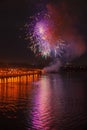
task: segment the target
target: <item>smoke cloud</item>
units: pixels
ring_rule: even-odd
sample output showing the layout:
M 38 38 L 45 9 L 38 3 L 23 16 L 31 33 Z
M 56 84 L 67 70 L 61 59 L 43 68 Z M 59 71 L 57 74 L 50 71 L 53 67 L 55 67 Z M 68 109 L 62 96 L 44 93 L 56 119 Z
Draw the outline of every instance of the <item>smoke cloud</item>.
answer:
M 49 3 L 51 4 L 47 4 L 47 7 L 48 13 L 52 22 L 51 28 L 50 32 L 51 30 L 52 34 L 51 32 L 52 36 L 52 43 L 51 43 L 53 47 L 54 47 L 56 43 L 61 45 L 59 46 L 62 46 L 60 48 L 56 50 L 59 55 L 59 51 L 61 56 L 57 55 L 56 54 L 56 59 L 54 56 L 53 58 L 54 60 L 53 59 L 53 65 L 52 63 L 49 67 L 45 67 L 43 70 L 46 72 L 50 72 L 52 71 L 57 72 L 60 68 L 63 63 L 64 59 L 65 61 L 66 62 L 71 61 L 76 58 L 80 57 L 86 50 L 86 48 L 85 43 L 83 38 L 80 34 L 77 27 L 78 23 L 78 18 L 69 12 L 69 9 L 70 7 L 64 3 L 62 3 L 58 5 L 56 5 L 52 3 L 53 4 Z M 58 40 L 59 39 L 60 39 L 64 41 L 63 43 L 57 43 Z M 55 60 L 55 63 L 54 61 Z

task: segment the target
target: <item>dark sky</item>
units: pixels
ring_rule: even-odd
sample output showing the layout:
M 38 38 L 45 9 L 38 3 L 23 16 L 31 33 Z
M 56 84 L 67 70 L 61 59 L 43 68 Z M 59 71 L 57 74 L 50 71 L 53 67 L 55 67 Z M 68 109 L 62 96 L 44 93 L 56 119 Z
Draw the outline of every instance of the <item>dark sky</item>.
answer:
M 21 34 L 23 37 L 23 33 L 20 32 L 20 28 L 23 27 L 26 22 L 28 17 L 33 15 L 37 9 L 38 6 L 38 9 L 43 7 L 43 5 L 49 2 L 56 3 L 57 5 L 60 1 L 56 0 L 20 0 L 3 0 L 1 1 L 0 2 L 0 61 L 4 61 L 7 62 L 11 61 L 13 62 L 18 61 L 25 62 L 23 61 L 29 62 L 33 61 L 34 56 L 33 56 L 31 51 L 27 49 L 27 44 L 22 36 L 21 40 L 19 37 Z M 79 20 L 78 24 L 78 28 L 82 36 L 84 37 L 86 43 L 87 39 L 87 7 L 86 0 L 60 0 L 63 1 L 64 1 L 69 5 L 70 9 L 70 13 L 72 13 L 78 16 Z M 82 58 L 85 59 L 82 61 L 86 60 L 86 55 Z

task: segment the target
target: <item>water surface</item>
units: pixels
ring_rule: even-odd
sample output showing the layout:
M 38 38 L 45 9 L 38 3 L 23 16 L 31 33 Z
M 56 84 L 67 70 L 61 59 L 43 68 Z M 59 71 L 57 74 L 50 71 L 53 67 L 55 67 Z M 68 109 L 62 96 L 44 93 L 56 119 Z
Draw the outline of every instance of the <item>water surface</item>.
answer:
M 68 73 L 64 74 L 48 74 L 40 76 L 36 75 L 27 76 L 15 77 L 9 78 L 7 83 L 6 81 L 7 79 L 0 79 L 0 130 L 79 130 L 84 130 L 87 126 L 86 124 L 87 122 L 87 78 L 86 74 L 79 73 L 69 74 L 71 73 Z

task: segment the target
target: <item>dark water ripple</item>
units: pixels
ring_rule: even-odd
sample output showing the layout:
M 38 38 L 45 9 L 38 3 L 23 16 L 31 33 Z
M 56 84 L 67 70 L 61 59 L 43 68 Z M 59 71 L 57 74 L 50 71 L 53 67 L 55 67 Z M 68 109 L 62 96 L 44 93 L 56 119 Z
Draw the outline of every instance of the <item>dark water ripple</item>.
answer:
M 51 130 L 85 130 L 87 127 L 87 82 L 86 84 L 87 78 L 85 73 L 84 75 L 80 74 L 79 76 L 70 74 L 66 75 L 50 74 L 46 75 L 42 75 L 41 77 L 37 77 L 37 76 L 32 80 L 30 82 L 30 76 L 28 81 L 26 77 L 22 77 L 22 79 L 21 84 L 17 81 L 13 83 L 9 82 L 8 84 L 4 83 L 0 83 L 0 130 Z M 86 78 L 81 78 L 84 76 Z

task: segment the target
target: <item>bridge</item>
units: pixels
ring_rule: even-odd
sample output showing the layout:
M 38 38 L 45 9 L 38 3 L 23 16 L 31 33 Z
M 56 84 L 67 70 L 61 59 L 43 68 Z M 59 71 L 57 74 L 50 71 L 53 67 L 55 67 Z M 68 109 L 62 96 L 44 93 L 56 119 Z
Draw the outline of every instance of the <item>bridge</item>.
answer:
M 26 78 L 29 76 L 35 77 L 35 75 L 41 75 L 42 72 L 41 69 L 16 69 L 18 68 L 14 69 L 11 68 L 7 69 L 0 69 L 0 83 L 3 82 L 9 83 L 8 82 L 9 79 L 17 77 L 20 78 L 24 76 L 26 76 Z M 11 81 L 12 83 L 12 80 Z

